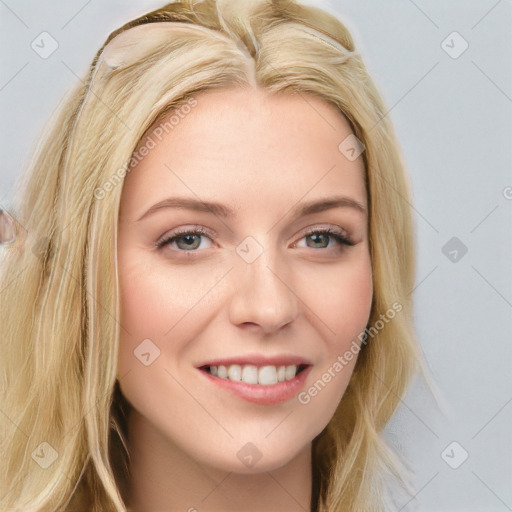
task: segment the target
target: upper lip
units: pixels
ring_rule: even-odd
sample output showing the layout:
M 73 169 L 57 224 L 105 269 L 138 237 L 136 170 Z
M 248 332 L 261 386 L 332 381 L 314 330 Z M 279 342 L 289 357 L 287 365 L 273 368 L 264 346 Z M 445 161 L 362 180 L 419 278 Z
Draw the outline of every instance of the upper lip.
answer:
M 247 355 L 225 358 L 219 358 L 208 360 L 196 366 L 199 368 L 209 366 L 225 366 L 236 365 L 273 366 L 308 365 L 313 364 L 308 360 L 299 356 L 289 355 L 266 356 L 259 354 L 249 354 Z

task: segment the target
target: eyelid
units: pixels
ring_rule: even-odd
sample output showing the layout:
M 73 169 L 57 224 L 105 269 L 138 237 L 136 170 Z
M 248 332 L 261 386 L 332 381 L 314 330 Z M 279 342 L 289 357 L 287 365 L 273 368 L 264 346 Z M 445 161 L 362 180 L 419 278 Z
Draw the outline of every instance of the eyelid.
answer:
M 344 237 L 348 239 L 350 237 L 349 233 L 344 229 L 339 226 L 329 225 L 317 225 L 310 227 L 306 228 L 306 231 L 302 235 L 302 237 L 306 236 L 313 233 L 320 232 L 325 231 L 323 232 L 328 232 L 332 234 L 337 234 Z
M 340 246 L 347 246 L 351 247 L 357 244 L 352 240 L 351 235 L 344 229 L 339 226 L 328 225 L 320 226 L 317 225 L 307 229 L 298 240 L 299 241 L 308 236 L 316 233 L 325 234 L 336 240 Z
M 294 246 L 304 238 L 312 234 L 318 233 L 325 234 L 336 240 L 338 247 L 348 246 L 350 247 L 356 245 L 352 240 L 350 234 L 343 228 L 339 226 L 327 224 L 328 225 L 316 225 L 305 228 L 301 236 L 294 244 Z M 212 240 L 218 236 L 215 231 L 200 225 L 186 225 L 177 228 L 161 236 L 155 243 L 156 249 L 162 249 L 172 241 L 180 236 L 188 234 L 206 236 L 212 243 L 216 243 Z M 178 253 L 188 253 L 192 254 L 202 252 L 199 250 L 173 250 Z M 329 248 L 323 248 L 324 251 Z
M 199 225 L 186 225 L 175 229 L 162 235 L 155 243 L 155 247 L 159 248 L 163 246 L 168 241 L 173 238 L 178 237 L 185 234 L 200 234 L 205 236 L 211 239 L 217 236 L 216 232 L 203 226 Z M 186 252 L 185 250 L 180 252 Z

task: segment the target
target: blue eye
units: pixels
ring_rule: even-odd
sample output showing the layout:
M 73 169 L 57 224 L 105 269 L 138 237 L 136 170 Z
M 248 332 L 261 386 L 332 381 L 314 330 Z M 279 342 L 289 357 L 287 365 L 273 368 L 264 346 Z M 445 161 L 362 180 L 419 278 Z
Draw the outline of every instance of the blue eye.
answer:
M 344 231 L 334 228 L 321 228 L 319 229 L 315 229 L 306 234 L 304 238 L 309 238 L 313 237 L 316 241 L 313 243 L 322 245 L 322 240 L 327 240 L 327 244 L 329 244 L 329 239 L 333 239 L 341 246 L 345 245 L 348 246 L 353 246 L 355 245 L 348 237 Z M 319 249 L 328 248 L 328 246 L 324 247 L 323 246 L 319 247 L 310 247 L 314 249 Z
M 201 237 L 204 237 L 211 241 L 211 239 L 208 232 L 200 227 L 192 229 L 189 228 L 178 232 L 175 232 L 159 241 L 155 244 L 158 249 L 162 249 L 164 246 L 176 244 L 177 252 L 188 252 L 195 253 L 201 244 Z M 350 240 L 345 231 L 338 228 L 319 228 L 308 231 L 301 239 L 311 239 L 316 246 L 306 246 L 315 250 L 322 249 L 328 249 L 330 240 L 334 240 L 336 245 L 341 246 L 354 246 L 355 244 Z
M 161 248 L 167 245 L 170 245 L 176 241 L 186 241 L 181 247 L 178 244 L 178 250 L 186 252 L 192 252 L 196 250 L 200 244 L 200 237 L 205 237 L 210 239 L 206 231 L 199 228 L 195 228 L 192 230 L 184 230 L 180 232 L 176 232 L 169 236 L 156 243 L 156 247 L 160 249 Z M 197 242 L 199 238 L 199 245 Z

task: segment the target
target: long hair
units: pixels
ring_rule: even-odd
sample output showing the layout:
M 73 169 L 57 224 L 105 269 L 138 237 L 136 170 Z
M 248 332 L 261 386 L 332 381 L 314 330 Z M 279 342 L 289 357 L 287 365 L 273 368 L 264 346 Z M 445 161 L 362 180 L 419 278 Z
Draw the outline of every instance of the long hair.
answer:
M 101 512 L 126 511 L 125 496 L 129 473 L 129 455 L 126 443 L 126 404 L 116 379 L 120 317 L 117 260 L 117 223 L 123 177 L 130 171 L 134 151 L 148 130 L 166 115 L 198 100 L 200 91 L 231 86 L 263 88 L 270 92 L 310 93 L 338 107 L 362 145 L 369 210 L 369 235 L 374 291 L 368 328 L 348 387 L 330 423 L 313 441 L 313 511 L 387 511 L 386 477 L 392 477 L 411 490 L 403 463 L 380 435 L 422 362 L 413 326 L 412 293 L 415 279 L 414 233 L 410 208 L 411 194 L 405 166 L 386 107 L 346 26 L 334 16 L 318 8 L 302 5 L 292 0 L 240 2 L 190 1 L 171 3 L 130 22 L 112 33 L 95 57 L 85 80 L 67 97 L 37 149 L 13 203 L 12 214 L 18 230 L 18 242 L 3 248 L 0 285 L 1 364 L 1 404 L 3 431 L 0 441 L 0 509 L 47 511 L 84 510 Z M 376 328 L 393 305 L 399 306 L 393 319 Z

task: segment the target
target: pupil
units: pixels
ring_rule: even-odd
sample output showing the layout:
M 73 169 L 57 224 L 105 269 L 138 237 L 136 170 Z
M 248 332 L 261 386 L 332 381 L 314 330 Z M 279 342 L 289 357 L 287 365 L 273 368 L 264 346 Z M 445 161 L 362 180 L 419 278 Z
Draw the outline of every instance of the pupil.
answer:
M 198 238 L 197 237 L 197 235 L 186 235 L 181 237 L 182 240 L 186 240 L 185 245 L 190 248 L 191 247 L 193 246 L 194 242 L 194 237 Z
M 323 237 L 325 240 L 326 236 L 325 234 L 316 234 L 314 235 L 310 235 L 313 237 L 315 245 L 316 244 L 321 243 L 321 241 L 319 242 L 317 241 L 318 239 Z

